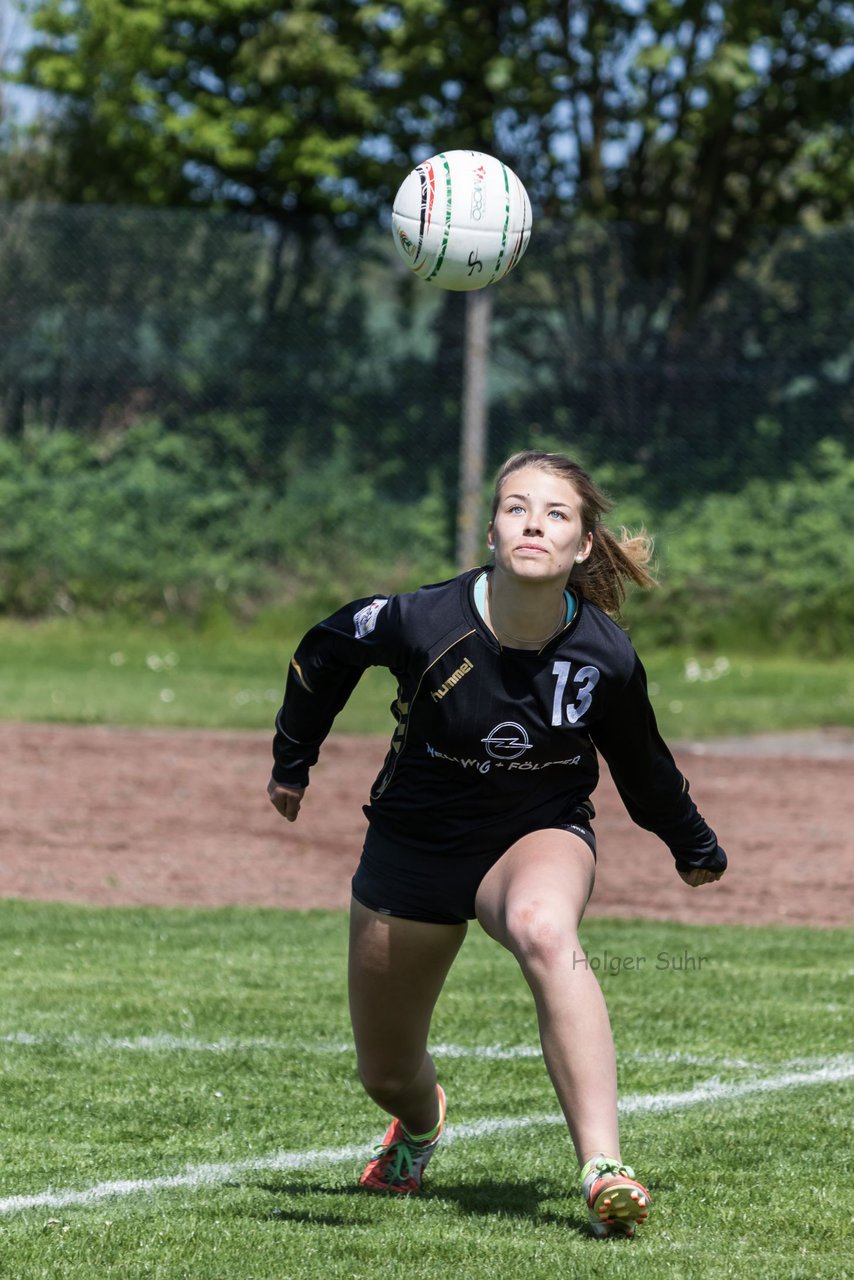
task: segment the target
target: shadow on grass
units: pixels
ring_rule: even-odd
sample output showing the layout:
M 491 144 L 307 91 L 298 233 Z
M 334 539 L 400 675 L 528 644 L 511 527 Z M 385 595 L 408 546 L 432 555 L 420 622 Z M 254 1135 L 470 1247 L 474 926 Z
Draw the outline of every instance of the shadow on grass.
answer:
M 581 1207 L 564 1213 L 541 1207 L 543 1200 L 554 1201 L 562 1194 L 544 1183 L 535 1181 L 513 1182 L 478 1181 L 473 1183 L 455 1184 L 445 1183 L 427 1188 L 419 1199 L 427 1205 L 432 1201 L 454 1204 L 461 1214 L 473 1217 L 491 1217 L 526 1220 L 537 1225 L 554 1225 L 589 1237 L 589 1231 Z M 354 1184 L 338 1186 L 316 1182 L 308 1183 L 269 1182 L 253 1184 L 262 1191 L 291 1203 L 272 1209 L 268 1219 L 313 1224 L 354 1227 L 354 1218 L 349 1214 L 319 1207 L 300 1207 L 299 1200 L 303 1197 L 342 1198 L 363 1207 L 394 1204 L 395 1200 L 381 1193 L 370 1193 Z
M 567 1192 L 538 1181 L 508 1182 L 479 1181 L 471 1183 L 445 1184 L 428 1193 L 426 1197 L 456 1204 L 461 1213 L 471 1216 L 486 1216 L 510 1219 L 523 1219 L 538 1226 L 553 1225 L 588 1236 L 589 1231 L 580 1206 L 576 1212 L 571 1209 L 567 1213 L 541 1207 L 543 1201 L 553 1202 L 564 1197 Z

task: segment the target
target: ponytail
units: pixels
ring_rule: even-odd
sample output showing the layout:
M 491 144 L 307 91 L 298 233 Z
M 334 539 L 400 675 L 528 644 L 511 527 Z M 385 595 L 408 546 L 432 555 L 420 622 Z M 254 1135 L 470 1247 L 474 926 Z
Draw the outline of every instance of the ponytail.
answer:
M 656 585 L 656 580 L 648 568 L 652 554 L 652 542 L 643 529 L 638 535 L 633 536 L 623 527 L 619 539 L 613 531 L 597 522 L 592 529 L 592 550 L 587 559 L 573 566 L 567 585 L 612 616 L 619 616 L 629 582 L 646 589 Z

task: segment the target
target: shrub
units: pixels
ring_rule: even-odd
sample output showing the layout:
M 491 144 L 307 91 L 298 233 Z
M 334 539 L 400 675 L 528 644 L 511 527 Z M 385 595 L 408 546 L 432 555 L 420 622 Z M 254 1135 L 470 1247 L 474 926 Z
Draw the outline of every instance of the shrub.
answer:
M 738 494 L 710 494 L 698 501 L 689 500 L 656 523 L 662 587 L 647 598 L 633 600 L 632 612 L 661 642 L 780 646 L 792 648 L 807 645 L 810 655 L 849 652 L 854 625 L 854 460 L 837 440 L 827 440 L 818 447 L 809 465 L 796 467 L 786 480 L 751 479 Z
M 446 561 L 445 513 L 435 493 L 402 505 L 381 494 L 378 482 L 356 468 L 344 445 L 317 466 L 293 472 L 282 485 L 277 475 L 260 480 L 240 457 L 223 460 L 217 439 L 166 431 L 157 422 L 147 422 L 113 439 L 91 442 L 67 433 L 32 433 L 21 442 L 0 441 L 0 610 L 28 615 L 81 609 L 169 610 L 198 616 L 217 599 L 236 609 L 252 607 L 277 595 L 293 596 L 306 589 L 348 592 L 358 579 L 391 589 Z
M 148 614 L 165 610 L 195 618 L 217 609 L 241 614 L 278 603 L 316 611 L 369 591 L 403 589 L 450 574 L 453 495 L 426 480 L 421 498 L 402 496 L 393 477 L 361 464 L 351 434 L 341 428 L 331 451 L 316 461 L 286 452 L 267 460 L 250 423 L 222 416 L 175 432 L 153 420 L 94 442 L 68 433 L 32 432 L 19 441 L 0 440 L 0 611 L 33 616 L 60 611 L 121 609 Z M 708 647 L 805 646 L 811 657 L 848 651 L 854 627 L 854 460 L 838 441 L 827 441 L 785 480 L 750 479 L 739 493 L 686 498 L 678 509 L 655 515 L 640 499 L 642 476 L 606 474 L 604 481 L 619 499 L 613 524 L 647 525 L 656 537 L 660 588 L 632 596 L 625 614 L 645 635 L 644 643 Z

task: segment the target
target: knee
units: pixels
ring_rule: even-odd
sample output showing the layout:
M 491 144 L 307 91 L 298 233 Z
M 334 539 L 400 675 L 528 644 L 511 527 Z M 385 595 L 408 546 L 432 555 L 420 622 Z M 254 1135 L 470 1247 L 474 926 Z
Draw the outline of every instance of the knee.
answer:
M 506 926 L 510 948 L 516 956 L 523 968 L 553 970 L 559 967 L 564 959 L 579 947 L 575 929 L 562 914 L 547 903 L 531 901 L 507 913 Z
M 357 1063 L 360 1082 L 367 1093 L 376 1101 L 393 1100 L 406 1094 L 411 1088 L 420 1068 L 421 1063 L 414 1064 L 402 1061 L 360 1056 Z

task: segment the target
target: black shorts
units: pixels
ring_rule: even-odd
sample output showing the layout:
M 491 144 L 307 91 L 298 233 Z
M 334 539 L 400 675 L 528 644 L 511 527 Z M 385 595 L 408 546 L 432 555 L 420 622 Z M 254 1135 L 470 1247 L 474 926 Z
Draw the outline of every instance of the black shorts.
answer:
M 369 827 L 360 861 L 352 882 L 353 897 L 363 906 L 383 914 L 431 923 L 458 924 L 475 918 L 475 899 L 481 880 L 507 849 L 502 848 L 470 855 L 445 855 L 425 852 L 390 839 Z M 569 815 L 570 821 L 547 828 L 567 831 L 584 841 L 596 858 L 596 839 L 590 824 L 593 808 L 589 801 Z

